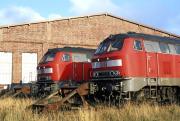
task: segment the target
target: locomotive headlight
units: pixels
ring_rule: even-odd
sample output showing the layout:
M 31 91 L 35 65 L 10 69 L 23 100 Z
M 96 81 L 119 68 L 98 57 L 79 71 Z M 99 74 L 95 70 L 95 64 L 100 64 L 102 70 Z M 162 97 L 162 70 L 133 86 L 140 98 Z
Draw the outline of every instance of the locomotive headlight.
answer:
M 109 73 L 111 77 L 116 77 L 120 75 L 120 72 L 118 71 L 110 71 Z
M 93 72 L 93 77 L 98 77 L 99 73 L 98 75 L 98 72 Z
M 120 72 L 118 71 L 114 71 L 114 75 L 117 76 L 121 75 L 120 74 Z

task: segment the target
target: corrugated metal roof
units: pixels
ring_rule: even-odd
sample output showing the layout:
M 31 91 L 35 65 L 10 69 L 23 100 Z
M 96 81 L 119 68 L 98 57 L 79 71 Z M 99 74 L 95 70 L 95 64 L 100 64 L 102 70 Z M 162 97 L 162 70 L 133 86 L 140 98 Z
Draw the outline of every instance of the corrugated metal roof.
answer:
M 163 30 L 147 25 L 137 22 L 135 22 L 135 21 L 123 18 L 109 13 L 99 13 L 97 14 L 88 15 L 82 16 L 77 16 L 65 18 L 63 18 L 52 20 L 41 21 L 28 23 L 16 24 L 10 25 L 0 26 L 0 28 L 7 28 L 17 26 L 29 25 L 33 24 L 44 23 L 58 21 L 67 20 L 74 19 L 83 18 L 88 17 L 86 18 L 90 17 L 99 16 L 104 16 L 102 15 L 113 17 L 127 22 L 141 26 L 147 28 L 157 31 L 162 33 L 167 34 L 170 36 L 174 36 L 175 37 L 180 38 L 180 35 L 175 34 L 167 31 Z

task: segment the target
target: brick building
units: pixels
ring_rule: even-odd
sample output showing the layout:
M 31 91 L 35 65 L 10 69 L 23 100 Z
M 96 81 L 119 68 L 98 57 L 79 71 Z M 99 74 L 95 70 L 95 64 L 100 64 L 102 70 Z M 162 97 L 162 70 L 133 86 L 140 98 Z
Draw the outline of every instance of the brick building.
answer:
M 180 38 L 180 36 L 166 32 L 166 31 L 161 30 L 141 24 L 124 19 L 110 14 L 99 14 L 97 15 L 83 16 L 79 17 L 67 18 L 58 20 L 48 21 L 33 23 L 0 27 L 0 84 L 17 83 L 21 80 L 26 82 L 35 80 L 34 76 L 36 72 L 35 73 L 37 63 L 45 52 L 46 52 L 48 48 L 54 48 L 66 46 L 80 47 L 91 48 L 96 48 L 97 46 L 103 39 L 111 34 L 123 33 L 131 31 L 152 34 Z

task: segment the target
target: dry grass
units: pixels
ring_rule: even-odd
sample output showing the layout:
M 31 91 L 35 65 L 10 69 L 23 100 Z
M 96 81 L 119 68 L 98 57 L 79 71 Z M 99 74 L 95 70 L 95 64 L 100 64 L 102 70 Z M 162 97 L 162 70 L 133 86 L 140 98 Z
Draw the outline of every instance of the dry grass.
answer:
M 123 108 L 119 109 L 111 107 L 112 108 L 104 107 L 99 107 L 95 109 L 83 110 L 67 112 L 46 113 L 42 114 L 32 113 L 32 111 L 30 110 L 25 110 L 25 109 L 28 105 L 32 104 L 32 100 L 28 99 L 17 99 L 8 98 L 4 99 L 0 99 L 0 121 L 180 121 L 180 107 L 175 105 L 169 106 L 161 106 L 163 107 L 156 106 L 152 106 L 148 104 L 142 104 L 138 106 L 139 105 L 128 104 L 123 107 Z

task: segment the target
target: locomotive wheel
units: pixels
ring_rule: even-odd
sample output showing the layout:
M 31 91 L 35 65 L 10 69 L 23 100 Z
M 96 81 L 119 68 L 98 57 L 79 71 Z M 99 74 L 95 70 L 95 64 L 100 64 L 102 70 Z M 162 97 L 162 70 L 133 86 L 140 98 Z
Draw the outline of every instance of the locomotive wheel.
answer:
M 177 104 L 178 102 L 178 90 L 177 89 L 179 88 L 173 87 L 162 87 L 161 90 L 161 103 L 164 104 Z
M 141 103 L 145 102 L 150 101 L 149 98 L 150 97 L 149 93 L 149 89 L 147 88 L 143 88 L 145 89 L 141 89 L 140 91 L 134 93 L 133 98 L 132 96 L 132 100 L 139 104 L 140 103 Z
M 145 95 L 144 90 L 139 90 L 141 91 L 136 92 L 134 96 L 136 97 L 134 98 L 136 101 L 137 102 L 143 102 L 147 99 L 145 99 Z

